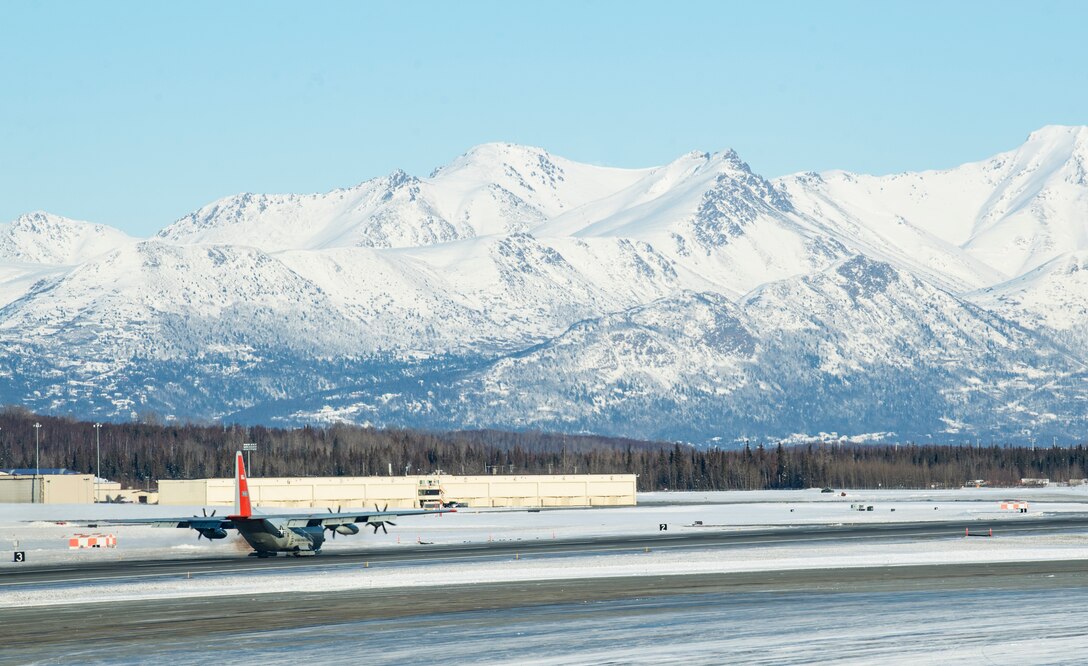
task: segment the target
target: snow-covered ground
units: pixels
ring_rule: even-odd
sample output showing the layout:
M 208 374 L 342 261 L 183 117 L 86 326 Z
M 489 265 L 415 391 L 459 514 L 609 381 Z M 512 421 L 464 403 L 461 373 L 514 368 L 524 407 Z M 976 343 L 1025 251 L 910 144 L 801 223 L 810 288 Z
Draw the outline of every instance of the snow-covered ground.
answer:
M 1088 512 L 1088 486 L 1032 489 L 854 490 L 823 493 L 815 489 L 792 491 L 678 492 L 639 494 L 639 506 L 595 509 L 571 508 L 536 512 L 463 509 L 454 514 L 401 518 L 388 534 L 369 532 L 326 540 L 324 549 L 387 549 L 413 545 L 419 541 L 446 543 L 580 538 L 594 536 L 656 533 L 663 522 L 670 530 L 731 529 L 774 526 L 962 520 L 966 522 L 1004 517 L 1028 521 L 1046 514 Z M 44 505 L 0 504 L 0 549 L 27 551 L 28 561 L 38 563 L 68 561 L 170 557 L 244 556 L 250 549 L 241 540 L 201 541 L 193 530 L 130 526 L 91 528 L 56 524 L 51 521 L 70 520 L 201 515 L 202 507 L 119 505 Z M 117 538 L 117 549 L 68 550 L 68 538 L 80 534 L 114 534 Z M 1003 499 L 1027 500 L 1030 511 L 1024 515 L 999 508 Z M 873 507 L 873 511 L 857 511 L 850 506 L 860 504 Z M 265 514 L 299 511 L 268 509 Z M 13 564 L 4 556 L 0 569 Z M 230 507 L 214 507 L 222 515 Z
M 605 509 L 574 509 L 534 512 L 462 510 L 455 514 L 403 518 L 388 534 L 366 534 L 327 540 L 325 549 L 397 549 L 422 542 L 443 544 L 492 541 L 512 542 L 608 535 L 658 533 L 660 524 L 667 524 L 670 533 L 698 530 L 736 530 L 753 527 L 961 519 L 966 527 L 973 521 L 1004 516 L 1027 522 L 1047 514 L 1088 512 L 1088 488 L 1023 490 L 991 489 L 935 491 L 848 491 L 845 496 L 821 493 L 817 490 L 715 493 L 656 493 L 640 496 L 641 506 Z M 357 564 L 320 563 L 302 572 L 271 570 L 257 562 L 243 571 L 260 577 L 261 590 L 271 592 L 312 586 L 315 578 L 335 577 L 337 589 L 366 589 L 480 582 L 551 580 L 573 577 L 631 576 L 894 565 L 1088 559 L 1088 534 L 1042 535 L 999 535 L 993 539 L 961 539 L 956 531 L 943 540 L 874 542 L 828 534 L 828 539 L 789 546 L 767 544 L 730 549 L 655 548 L 647 552 L 541 555 L 514 560 L 504 557 L 478 561 L 436 562 L 427 559 L 362 567 Z M 120 505 L 79 506 L 3 505 L 0 509 L 0 545 L 25 551 L 31 564 L 167 557 L 245 556 L 249 549 L 238 537 L 216 542 L 199 541 L 191 530 L 133 527 L 90 529 L 47 522 L 60 519 L 185 515 L 200 511 L 176 507 Z M 91 600 L 231 594 L 253 589 L 253 579 L 234 566 L 217 573 L 203 573 L 190 579 L 148 580 L 141 577 L 103 589 L 91 579 L 78 585 L 0 593 L 0 607 L 64 603 Z M 117 549 L 68 550 L 67 539 L 75 534 L 108 533 L 118 536 Z M 1015 514 L 999 509 L 999 500 L 1012 497 L 1029 501 L 1029 513 Z M 873 512 L 852 510 L 850 504 L 873 505 Z M 0 569 L 15 566 L 6 555 Z
M 244 663 L 293 664 L 298 656 L 278 648 L 277 641 L 287 641 L 318 663 L 353 663 L 353 656 L 365 652 L 368 663 L 396 665 L 446 663 L 545 665 L 588 664 L 768 664 L 909 664 L 913 666 L 959 664 L 1082 664 L 1088 618 L 1088 588 L 1059 590 L 913 591 L 909 592 L 734 594 L 596 602 L 518 609 L 497 622 L 493 612 L 462 613 L 455 619 L 441 615 L 299 628 L 288 632 L 254 632 L 238 636 L 235 657 Z M 157 659 L 175 664 L 202 664 L 208 653 L 195 652 L 193 642 L 164 639 L 155 646 Z M 72 656 L 102 658 L 121 663 L 141 663 L 148 651 L 108 652 L 92 646 Z M 208 639 L 207 650 L 219 647 Z
M 827 568 L 1088 559 L 1088 534 L 1057 536 L 1015 536 L 991 539 L 965 539 L 952 534 L 946 539 L 918 542 L 870 543 L 856 539 L 840 541 L 830 534 L 827 541 L 789 546 L 758 546 L 730 549 L 652 549 L 648 551 L 585 555 L 533 555 L 516 559 L 505 556 L 479 561 L 434 561 L 421 554 L 420 560 L 403 563 L 358 564 L 320 563 L 303 571 L 271 569 L 257 561 L 247 568 L 225 567 L 219 571 L 168 578 L 151 578 L 134 568 L 132 581 L 120 582 L 112 577 L 106 586 L 92 579 L 79 583 L 0 592 L 0 608 L 157 598 L 227 596 L 254 592 L 256 584 L 264 594 L 326 586 L 342 591 L 482 583 L 522 582 L 586 578 L 704 574 Z

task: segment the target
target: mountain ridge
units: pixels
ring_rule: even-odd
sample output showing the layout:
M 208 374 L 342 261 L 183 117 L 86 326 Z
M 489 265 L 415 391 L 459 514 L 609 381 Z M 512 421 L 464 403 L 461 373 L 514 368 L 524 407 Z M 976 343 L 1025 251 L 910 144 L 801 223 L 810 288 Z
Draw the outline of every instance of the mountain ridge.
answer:
M 311 195 L 236 195 L 208 204 L 141 241 L 111 229 L 40 213 L 21 217 L 0 233 L 0 400 L 46 411 L 120 420 L 147 409 L 175 418 L 253 419 L 290 424 L 341 420 L 399 426 L 541 428 L 715 442 L 741 432 L 750 437 L 794 438 L 821 432 L 902 437 L 1024 436 L 1025 431 L 1084 438 L 1088 427 L 1077 405 L 1088 397 L 1084 375 L 1088 354 L 1088 279 L 1083 279 L 1088 246 L 1088 127 L 1047 126 L 1011 151 L 946 170 L 873 177 L 838 171 L 767 179 L 753 172 L 735 151 L 688 153 L 659 168 L 621 169 L 580 164 L 535 147 L 483 143 L 422 178 L 399 171 L 346 188 Z

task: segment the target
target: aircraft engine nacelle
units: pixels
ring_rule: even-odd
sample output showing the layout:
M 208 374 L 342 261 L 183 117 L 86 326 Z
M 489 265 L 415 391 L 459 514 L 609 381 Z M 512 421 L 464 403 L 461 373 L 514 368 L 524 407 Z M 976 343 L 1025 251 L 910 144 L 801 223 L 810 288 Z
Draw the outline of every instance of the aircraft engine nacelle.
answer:
M 209 539 L 225 539 L 229 534 L 224 530 L 220 528 L 207 528 L 198 530 L 203 537 Z
M 354 524 L 340 524 L 342 525 L 337 525 L 334 529 L 335 532 L 342 535 L 353 535 L 358 534 L 359 530 L 358 526 Z

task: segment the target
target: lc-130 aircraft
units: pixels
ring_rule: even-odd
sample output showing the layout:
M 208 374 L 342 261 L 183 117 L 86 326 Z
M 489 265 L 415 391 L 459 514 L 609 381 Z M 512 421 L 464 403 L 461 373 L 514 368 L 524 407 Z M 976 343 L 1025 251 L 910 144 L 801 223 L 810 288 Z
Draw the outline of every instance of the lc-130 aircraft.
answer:
M 378 510 L 376 505 L 374 511 L 312 513 L 253 515 L 242 452 L 237 452 L 235 460 L 235 515 L 216 517 L 214 511 L 209 515 L 175 518 L 161 518 L 78 521 L 90 527 L 101 525 L 140 525 L 160 527 L 192 528 L 198 532 L 198 538 L 221 539 L 228 537 L 228 530 L 237 530 L 255 551 L 251 555 L 259 557 L 272 557 L 281 552 L 296 556 L 313 556 L 318 554 L 325 540 L 325 531 L 346 535 L 357 534 L 360 530 L 358 523 L 371 526 L 376 534 L 379 528 L 387 533 L 386 524 L 396 525 L 390 519 L 402 516 L 438 514 L 457 511 L 455 509 L 409 510 Z

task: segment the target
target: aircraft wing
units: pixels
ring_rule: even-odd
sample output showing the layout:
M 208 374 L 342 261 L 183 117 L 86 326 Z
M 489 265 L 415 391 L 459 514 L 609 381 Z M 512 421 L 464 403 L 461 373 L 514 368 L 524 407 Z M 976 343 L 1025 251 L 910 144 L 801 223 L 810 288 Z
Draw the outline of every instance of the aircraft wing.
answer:
M 265 516 L 277 522 L 281 521 L 287 527 L 295 527 L 334 526 L 352 523 L 376 523 L 387 522 L 400 516 L 426 515 L 456 512 L 456 509 L 409 509 L 385 511 L 375 510 L 360 510 L 356 512 L 336 512 L 296 514 L 274 514 Z
M 96 528 L 100 526 L 141 526 L 175 528 L 210 529 L 234 529 L 235 525 L 228 517 L 198 516 L 175 518 L 171 517 L 159 518 L 107 519 L 91 520 L 77 520 L 55 521 L 59 524 L 68 524 L 86 527 Z
M 371 523 L 386 522 L 400 516 L 424 515 L 455 512 L 457 509 L 409 509 L 385 511 L 375 509 L 353 512 L 339 512 L 253 515 L 252 519 L 262 519 L 285 527 L 334 526 L 352 523 Z M 176 528 L 189 528 L 198 530 L 213 529 L 236 529 L 235 523 L 229 517 L 199 516 L 179 517 L 81 520 L 56 521 L 60 523 L 94 528 L 101 526 L 142 526 Z

